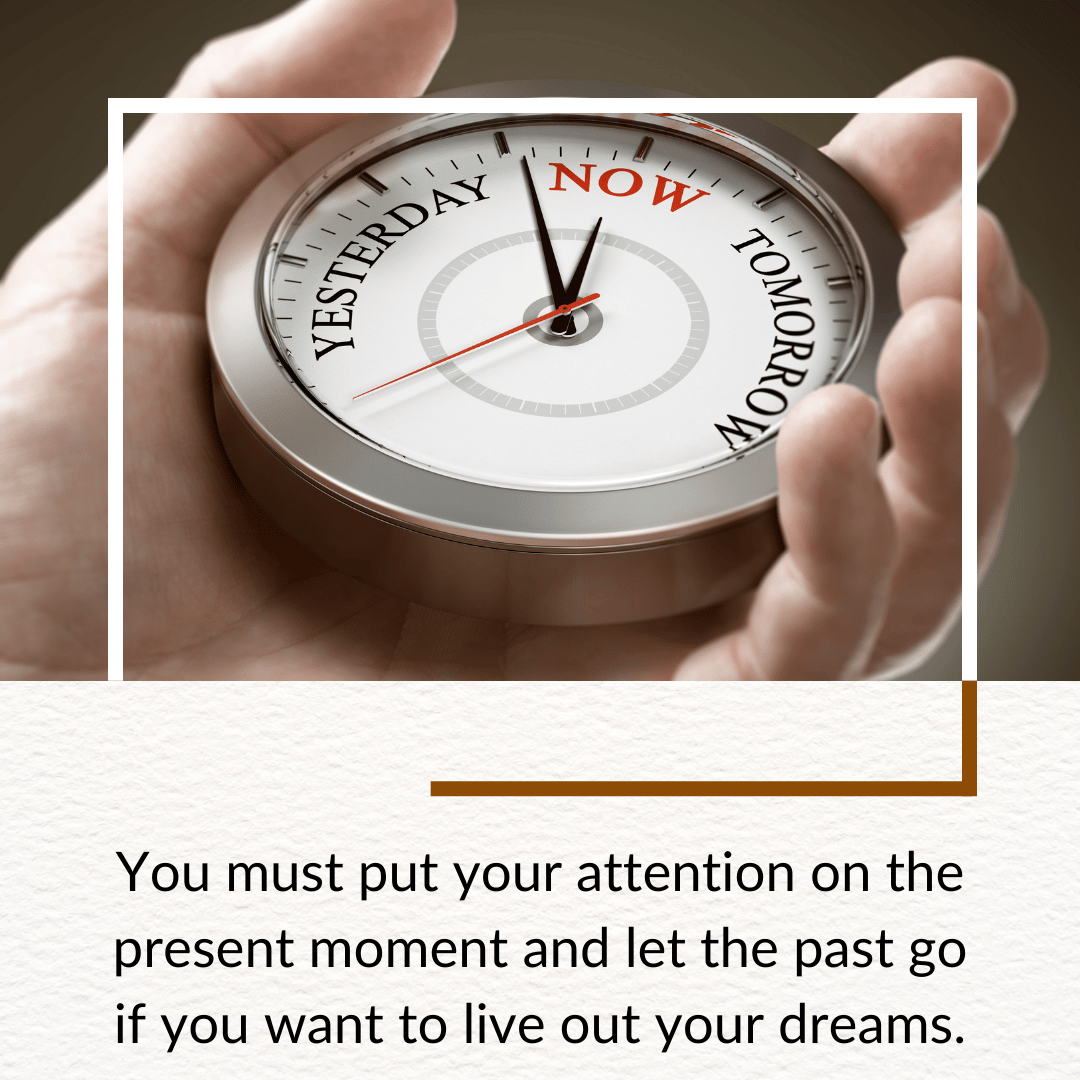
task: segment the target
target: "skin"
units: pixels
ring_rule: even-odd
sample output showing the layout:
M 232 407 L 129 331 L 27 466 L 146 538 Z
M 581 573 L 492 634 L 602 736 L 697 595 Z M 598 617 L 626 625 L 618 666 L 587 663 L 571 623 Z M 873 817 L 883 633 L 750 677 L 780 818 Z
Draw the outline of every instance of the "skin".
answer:
M 859 116 L 824 149 L 872 191 L 909 243 L 898 281 L 904 310 L 882 353 L 878 387 L 893 446 L 880 458 L 880 419 L 874 401 L 846 385 L 819 389 L 791 411 L 779 438 L 780 514 L 788 548 L 754 592 L 690 616 L 622 626 L 550 629 L 471 620 L 410 604 L 339 574 L 282 534 L 244 494 L 220 451 L 211 412 L 203 299 L 210 258 L 229 217 L 259 180 L 296 149 L 343 121 L 342 116 L 154 116 L 133 141 L 125 160 L 125 645 L 128 677 L 159 679 L 577 679 L 581 678 L 808 679 L 882 677 L 908 669 L 929 654 L 956 615 L 960 580 L 960 340 L 959 119 L 955 116 Z M 16 366 L 5 369 L 0 440 L 19 468 L 5 473 L 0 499 L 0 597 L 5 606 L 0 652 L 8 678 L 100 677 L 104 656 L 104 488 L 105 202 L 100 182 L 34 241 L 13 265 L 0 293 L 0 333 Z M 275 20 L 211 44 L 186 68 L 173 92 L 181 96 L 411 96 L 422 92 L 453 35 L 454 9 L 449 0 L 311 0 Z M 980 556 L 989 561 L 1002 527 L 1013 465 L 1012 439 L 1038 390 L 1047 346 L 1038 309 L 1020 283 L 1001 227 L 985 212 L 979 220 Z M 978 96 L 980 165 L 985 169 L 1001 145 L 1015 106 L 1005 76 L 975 61 L 950 58 L 924 67 L 884 93 L 905 96 Z

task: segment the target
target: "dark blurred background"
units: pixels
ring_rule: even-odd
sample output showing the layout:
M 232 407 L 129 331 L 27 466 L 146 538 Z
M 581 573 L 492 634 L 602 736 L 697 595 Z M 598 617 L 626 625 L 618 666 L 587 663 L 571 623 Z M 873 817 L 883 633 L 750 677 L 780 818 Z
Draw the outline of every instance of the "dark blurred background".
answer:
M 1010 234 L 1022 273 L 1042 303 L 1050 329 L 1053 365 L 1048 384 L 1020 440 L 1020 467 L 1005 540 L 980 593 L 980 679 L 1072 679 L 1080 675 L 1080 576 L 1075 571 L 1080 525 L 1080 375 L 1076 366 L 1078 230 L 1074 191 L 1080 171 L 1077 151 L 1080 5 L 1062 0 L 895 0 L 459 0 L 459 32 L 430 89 L 515 79 L 566 78 L 636 83 L 693 95 L 871 96 L 915 67 L 943 55 L 966 53 L 1006 70 L 1019 91 L 1020 111 L 1005 151 L 981 186 L 979 198 L 999 216 Z M 275 0 L 0 0 L 0 88 L 5 122 L 1 130 L 4 202 L 0 215 L 0 267 L 106 165 L 106 97 L 164 95 L 187 58 L 209 38 L 272 16 L 290 5 Z M 843 118 L 793 116 L 774 119 L 813 143 L 825 143 Z M 959 678 L 958 644 L 955 635 L 916 678 Z

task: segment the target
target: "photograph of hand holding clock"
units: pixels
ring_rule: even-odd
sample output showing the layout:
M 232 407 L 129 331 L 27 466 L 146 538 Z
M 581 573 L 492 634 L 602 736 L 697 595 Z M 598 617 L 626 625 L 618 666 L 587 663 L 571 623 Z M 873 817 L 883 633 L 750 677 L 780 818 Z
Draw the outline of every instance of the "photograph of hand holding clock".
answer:
M 700 611 L 640 622 L 589 626 L 544 626 L 471 618 L 407 602 L 334 569 L 277 528 L 238 483 L 219 442 L 207 381 L 209 352 L 204 304 L 209 263 L 231 217 L 261 180 L 282 161 L 349 118 L 294 115 L 154 116 L 130 144 L 125 165 L 125 338 L 126 654 L 129 677 L 175 679 L 500 678 L 861 678 L 899 674 L 927 654 L 955 616 L 959 585 L 959 121 L 955 116 L 867 115 L 855 118 L 824 151 L 864 185 L 906 240 L 897 286 L 904 313 L 882 350 L 876 387 L 892 444 L 882 457 L 879 407 L 853 385 L 827 385 L 832 352 L 822 350 L 823 369 L 800 380 L 776 444 L 780 519 L 785 545 L 757 587 Z M 373 378 L 362 386 L 320 359 L 319 385 L 305 387 L 344 438 L 355 417 L 394 461 L 405 457 L 456 483 L 499 485 L 510 475 L 527 492 L 620 491 L 631 477 L 683 476 L 713 450 L 695 445 L 701 429 L 675 415 L 663 423 L 637 405 L 615 410 L 627 437 L 597 451 L 584 435 L 589 417 L 547 424 L 539 457 L 521 440 L 489 441 L 523 412 L 485 402 L 490 419 L 448 441 L 437 423 L 440 392 L 478 403 L 454 379 L 539 407 L 553 404 L 552 379 L 561 379 L 559 401 L 593 405 L 626 397 L 688 359 L 677 349 L 658 371 L 633 368 L 670 352 L 673 333 L 693 348 L 694 287 L 708 300 L 712 343 L 739 336 L 739 298 L 719 309 L 705 286 L 682 268 L 673 222 L 690 219 L 697 178 L 659 155 L 634 172 L 635 145 L 603 147 L 608 159 L 628 171 L 609 178 L 612 208 L 632 202 L 620 194 L 641 173 L 666 216 L 664 250 L 640 231 L 620 248 L 617 210 L 591 210 L 604 164 L 585 170 L 604 142 L 592 131 L 565 161 L 562 189 L 588 213 L 565 222 L 551 183 L 555 151 L 533 158 L 510 129 L 496 127 L 514 153 L 503 154 L 490 128 L 487 190 L 475 169 L 442 175 L 422 192 L 415 181 L 436 163 L 418 159 L 409 187 L 373 169 L 368 204 L 393 180 L 394 208 L 410 202 L 441 218 L 422 227 L 451 254 L 420 287 L 455 305 L 437 314 L 429 371 L 368 393 L 406 373 L 388 351 L 371 348 Z M 183 96 L 411 96 L 422 92 L 454 31 L 451 4 L 311 1 L 272 22 L 215 43 L 188 66 L 173 93 Z M 1046 354 L 1038 310 L 1019 282 L 1001 229 L 990 215 L 980 216 L 980 537 L 988 560 L 1003 517 L 1011 475 L 1011 440 L 1037 390 Z M 959 59 L 930 64 L 885 92 L 902 96 L 979 96 L 979 165 L 987 167 L 1004 138 L 1014 105 L 1008 81 L 979 62 Z M 517 170 L 517 221 L 455 248 L 432 228 L 446 217 L 490 210 L 498 171 Z M 826 280 L 847 276 L 813 268 L 813 252 L 783 248 L 816 311 L 836 300 L 857 304 L 857 290 Z M 615 386 L 608 365 L 575 361 L 587 348 L 624 349 L 619 302 L 642 310 L 628 333 L 656 346 L 630 351 Z M 368 281 L 388 316 L 361 334 L 394 333 L 397 301 L 415 334 L 418 295 L 394 300 L 394 273 L 377 280 L 374 264 Z M 391 267 L 389 236 L 419 228 L 407 208 L 398 227 L 370 231 L 350 252 Z M 344 356 L 344 308 L 326 300 L 321 349 Z M 436 360 L 553 312 L 560 302 L 579 306 L 442 365 Z M 844 247 L 793 199 L 785 198 L 803 231 L 815 230 L 842 262 Z M 68 215 L 69 229 L 103 230 L 93 193 Z M 734 246 L 754 239 L 758 209 L 723 246 L 733 258 L 767 249 Z M 517 232 L 532 236 L 471 258 L 467 273 L 454 267 L 476 245 Z M 286 348 L 288 293 L 266 300 Z M 310 283 L 294 258 L 296 292 L 349 284 L 347 277 Z M 533 264 L 529 286 L 502 304 L 525 257 Z M 329 229 L 314 212 L 297 215 L 288 227 Z M 33 278 L 34 247 L 19 261 L 16 280 Z M 271 259 L 271 284 L 283 283 L 290 261 Z M 543 364 L 514 364 L 531 348 L 543 352 Z M 357 218 L 334 254 L 370 220 Z M 515 317 L 477 320 L 476 307 Z M 307 372 L 299 349 L 292 359 L 299 382 Z M 331 193 L 321 211 L 344 214 Z M 698 209 L 720 200 L 700 195 Z
M 182 236 L 189 258 L 128 290 L 127 354 L 135 408 L 128 411 L 129 482 L 127 653 L 132 675 L 148 677 L 823 678 L 887 674 L 917 659 L 954 616 L 959 581 L 959 217 L 952 199 L 958 180 L 958 122 L 954 116 L 865 116 L 853 120 L 827 150 L 879 200 L 900 230 L 925 219 L 910 237 L 898 284 L 906 312 L 884 348 L 877 380 L 893 446 L 879 463 L 878 413 L 870 398 L 848 386 L 829 386 L 807 397 L 786 417 L 777 448 L 781 521 L 787 547 L 756 590 L 702 612 L 642 623 L 588 627 L 508 625 L 411 605 L 333 571 L 279 534 L 230 478 L 217 449 L 200 373 L 206 357 L 200 306 L 177 312 L 178 284 L 196 297 L 224 221 L 276 161 L 340 123 L 340 117 L 156 117 L 132 144 L 128 169 L 129 260 L 168 258 Z M 355 364 L 320 367 L 314 394 L 346 424 L 353 422 L 381 444 L 458 476 L 499 483 L 543 462 L 531 485 L 545 484 L 561 444 L 578 439 L 559 466 L 567 484 L 624 477 L 627 441 L 637 470 L 684 468 L 695 460 L 697 430 L 650 432 L 643 408 L 623 410 L 628 422 L 643 425 L 604 461 L 586 448 L 588 419 L 546 427 L 544 453 L 505 434 L 521 412 L 488 407 L 491 427 L 446 438 L 437 395 L 418 392 L 420 375 L 358 400 L 364 420 L 352 420 L 353 397 L 406 372 L 391 349 L 371 349 L 370 383 L 358 385 Z M 215 46 L 186 71 L 176 93 L 244 95 L 339 93 L 399 95 L 421 91 L 448 40 L 449 25 L 424 8 L 365 6 L 362 17 L 396 25 L 408 48 L 374 68 L 362 32 L 345 42 L 333 18 L 319 27 L 321 4 L 301 12 L 312 50 L 348 50 L 353 63 L 326 63 L 326 70 L 365 72 L 348 88 L 322 85 L 317 72 L 293 58 L 267 68 L 259 48 L 271 49 L 280 22 Z M 983 218 L 983 277 L 1006 285 L 984 304 L 988 327 L 1009 349 L 981 424 L 987 469 L 985 530 L 989 547 L 1009 481 L 1007 409 L 1017 422 L 1032 397 L 1042 363 L 1037 314 L 1020 295 L 999 229 Z M 477 173 L 514 170 L 521 191 L 515 224 L 481 229 L 474 242 L 536 229 L 517 154 L 500 155 L 489 131 L 490 159 L 419 185 L 439 167 L 414 146 L 357 195 L 336 188 L 324 213 L 346 215 L 334 198 L 352 200 L 348 240 L 396 173 L 397 198 L 437 212 L 433 188 L 467 205 L 446 204 L 445 220 L 489 208 L 451 177 L 478 186 Z M 529 320 L 478 322 L 476 309 L 498 311 L 490 291 L 509 288 L 531 258 L 535 285 L 514 299 L 516 315 L 557 285 L 547 253 L 522 242 L 484 257 L 441 287 L 448 305 L 462 292 L 460 328 L 432 359 Z M 979 95 L 981 163 L 988 164 L 1004 134 L 1013 104 L 1002 76 L 970 60 L 933 64 L 889 92 L 910 96 Z M 459 372 L 509 398 L 542 403 L 554 369 L 584 384 L 607 376 L 572 359 L 585 348 L 546 349 L 543 364 L 503 364 L 492 358 L 511 337 Z M 393 278 L 374 265 L 361 288 L 377 287 L 388 316 L 360 333 L 392 335 L 416 321 L 415 297 L 400 298 L 401 316 L 393 319 Z M 307 287 L 305 268 L 319 258 L 299 235 L 276 274 L 299 283 L 274 310 L 279 316 Z M 185 221 L 172 191 L 204 188 L 212 175 L 213 223 Z M 556 262 L 568 278 L 601 214 L 569 222 L 581 239 L 560 239 Z M 627 254 L 604 263 L 643 291 L 658 290 L 656 267 Z M 637 382 L 581 389 L 580 402 L 604 401 L 660 376 L 650 370 Z M 349 250 L 373 262 L 393 250 L 363 236 Z M 418 211 L 403 209 L 403 222 L 370 237 L 420 232 Z M 356 339 L 330 327 L 313 346 L 330 362 L 336 341 Z M 534 184 L 552 214 L 551 152 L 544 150 L 545 184 Z M 185 527 L 174 529 L 170 489 L 184 490 Z M 329 220 L 312 214 L 300 224 L 336 243 Z M 603 142 L 593 138 L 592 158 L 563 159 L 581 179 Z M 641 318 L 634 332 L 664 334 L 670 321 Z M 190 401 L 175 400 L 177 369 L 188 373 Z M 463 255 L 462 235 L 448 240 L 446 267 Z M 319 263 L 319 285 L 349 286 Z M 357 260 L 339 259 L 340 272 L 365 270 Z M 561 186 L 583 201 L 588 193 L 568 179 Z M 187 332 L 161 345 L 167 324 Z M 749 220 L 733 242 L 752 239 Z M 300 357 L 301 378 L 314 368 Z

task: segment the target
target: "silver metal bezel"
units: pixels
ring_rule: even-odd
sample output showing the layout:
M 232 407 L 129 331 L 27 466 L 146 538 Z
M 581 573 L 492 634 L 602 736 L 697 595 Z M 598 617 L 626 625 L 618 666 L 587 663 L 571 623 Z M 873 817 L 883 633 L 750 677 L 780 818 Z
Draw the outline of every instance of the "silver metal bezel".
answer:
M 582 113 L 488 114 L 370 115 L 349 123 L 301 151 L 267 177 L 236 214 L 219 245 L 210 274 L 207 305 L 213 355 L 223 389 L 256 438 L 293 470 L 340 500 L 386 520 L 440 536 L 501 547 L 568 552 L 601 551 L 666 544 L 722 526 L 770 505 L 776 493 L 775 438 L 770 438 L 745 453 L 689 475 L 639 487 L 592 491 L 537 491 L 476 483 L 437 473 L 384 452 L 337 421 L 308 398 L 279 356 L 261 317 L 262 261 L 279 232 L 341 175 L 409 144 L 460 128 L 556 119 L 581 121 Z M 684 116 L 606 113 L 585 115 L 587 120 L 661 129 L 670 134 L 710 144 L 768 174 L 807 205 L 826 223 L 862 278 L 865 317 L 846 368 L 836 376 L 873 394 L 877 354 L 899 311 L 895 282 L 902 244 L 881 210 L 852 178 L 828 158 L 791 135 L 755 117 L 739 115 Z

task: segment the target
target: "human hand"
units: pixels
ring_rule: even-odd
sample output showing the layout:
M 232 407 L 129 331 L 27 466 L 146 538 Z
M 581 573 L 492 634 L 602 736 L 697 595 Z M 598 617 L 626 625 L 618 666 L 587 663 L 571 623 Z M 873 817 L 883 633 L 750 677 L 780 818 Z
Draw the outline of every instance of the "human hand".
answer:
M 509 626 L 458 617 L 400 601 L 330 569 L 279 531 L 239 488 L 220 450 L 211 414 L 203 298 L 209 261 L 226 222 L 251 188 L 285 156 L 339 122 L 341 117 L 283 116 L 157 116 L 129 148 L 125 175 L 126 353 L 126 651 L 129 676 L 153 678 L 828 678 L 883 674 L 917 658 L 949 623 L 959 588 L 959 218 L 946 205 L 914 231 L 900 277 L 906 313 L 891 337 L 881 362 L 881 394 L 895 447 L 879 463 L 874 403 L 849 387 L 831 387 L 812 395 L 787 418 L 779 443 L 780 510 L 789 548 L 755 592 L 702 613 L 628 626 L 569 628 Z M 210 48 L 186 71 L 174 93 L 190 96 L 406 95 L 421 92 L 449 38 L 452 11 L 446 4 L 349 3 L 321 0 Z M 867 185 L 901 228 L 947 201 L 959 179 L 959 124 L 956 117 L 859 117 L 828 150 Z M 894 93 L 980 95 L 980 161 L 990 161 L 1012 112 L 1010 91 L 1000 75 L 970 61 L 947 61 L 915 74 Z M 980 435 L 1029 394 L 1041 361 L 1021 324 L 1038 316 L 999 308 L 993 342 L 1008 342 L 995 397 L 987 396 Z M 994 509 L 1003 507 L 1008 483 L 1008 444 L 996 441 L 988 488 Z
M 106 191 L 103 177 L 59 217 L 39 233 L 11 264 L 0 287 L 0 486 L 0 679 L 104 679 L 107 647 L 106 412 L 107 267 L 106 252 Z
M 893 445 L 878 461 L 877 425 L 868 400 L 846 386 L 827 387 L 808 397 L 786 420 L 779 439 L 780 513 L 788 548 L 757 589 L 743 627 L 692 652 L 677 671 L 682 678 L 776 678 L 885 677 L 909 670 L 930 655 L 957 615 L 960 589 L 960 301 L 961 297 L 960 124 L 958 115 L 862 115 L 855 118 L 823 150 L 862 183 L 888 214 L 908 244 L 897 282 L 903 313 L 882 349 L 877 388 Z M 1003 229 L 992 215 L 980 207 L 978 221 L 978 529 L 980 570 L 991 560 L 1003 528 L 1014 465 L 1013 440 L 1039 391 L 1046 365 L 1047 343 L 1041 313 L 1019 278 Z M 882 93 L 892 97 L 978 97 L 977 157 L 981 177 L 1000 148 L 1016 107 L 1011 86 L 1000 73 L 974 60 L 953 58 L 927 64 Z M 837 454 L 835 474 L 830 472 L 830 455 Z

